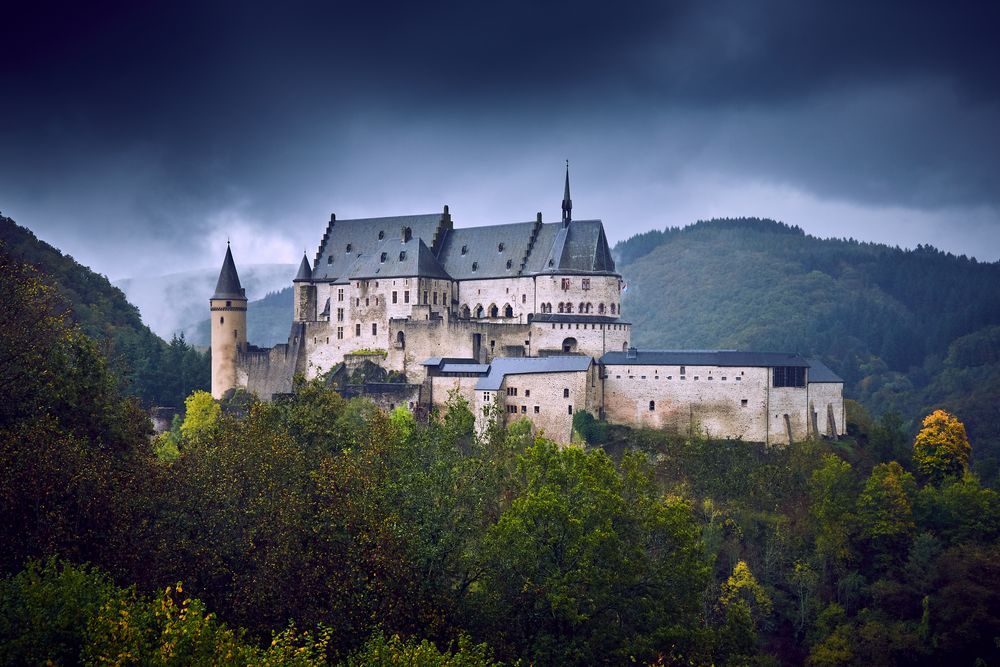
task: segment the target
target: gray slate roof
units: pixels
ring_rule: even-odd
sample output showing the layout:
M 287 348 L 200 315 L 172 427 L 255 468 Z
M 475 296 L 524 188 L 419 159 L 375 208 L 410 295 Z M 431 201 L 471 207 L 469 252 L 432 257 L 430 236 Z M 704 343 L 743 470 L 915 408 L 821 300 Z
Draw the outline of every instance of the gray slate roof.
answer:
M 476 386 L 476 390 L 485 391 L 495 391 L 499 389 L 506 375 L 570 372 L 580 372 L 588 370 L 593 361 L 589 356 L 552 356 L 550 357 L 502 357 L 494 358 L 490 364 L 488 373 L 479 379 Z
M 774 367 L 783 366 L 810 367 L 809 363 L 801 355 L 790 353 L 760 352 L 748 352 L 729 350 L 637 350 L 633 352 L 609 352 L 601 357 L 600 362 L 606 365 L 717 366 Z M 630 358 L 628 354 L 636 355 Z
M 227 249 L 223 264 L 215 290 L 212 299 L 245 299 L 245 291 L 241 285 L 230 248 L 227 243 Z
M 809 369 L 808 379 L 809 383 L 843 383 L 844 381 L 817 358 L 812 358 L 808 360 L 809 365 Z
M 293 281 L 294 282 L 311 280 L 312 271 L 309 265 L 308 258 L 304 255 L 301 262 L 296 276 Z
M 378 276 L 423 276 L 464 280 L 509 277 L 547 273 L 615 273 L 615 268 L 601 220 L 545 223 L 536 221 L 454 229 L 449 213 L 440 213 L 347 220 L 331 220 L 320 243 L 311 272 L 311 280 L 346 283 L 355 278 L 370 278 Z M 429 252 L 399 247 L 421 240 Z M 407 260 L 398 260 L 398 252 L 406 249 Z M 405 240 L 403 228 L 410 229 L 411 240 Z

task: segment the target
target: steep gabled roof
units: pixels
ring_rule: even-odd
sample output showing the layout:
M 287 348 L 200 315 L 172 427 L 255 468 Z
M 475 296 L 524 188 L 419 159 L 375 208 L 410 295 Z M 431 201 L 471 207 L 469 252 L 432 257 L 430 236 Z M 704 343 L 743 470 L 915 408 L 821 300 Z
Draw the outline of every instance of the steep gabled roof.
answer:
M 412 238 L 405 242 L 399 241 L 378 246 L 375 253 L 364 255 L 357 258 L 347 271 L 347 277 L 363 279 L 397 277 L 419 277 L 450 279 L 422 238 Z
M 445 236 L 438 256 L 443 267 L 452 278 L 458 280 L 509 277 L 520 275 L 524 261 L 531 245 L 535 222 L 518 223 L 451 229 Z
M 223 264 L 212 299 L 245 299 L 245 290 L 242 288 L 230 248 L 227 243 L 227 249 Z
M 601 220 L 573 221 L 559 229 L 554 238 L 545 264 L 539 268 L 539 272 L 550 273 L 594 272 L 615 273 L 615 267 L 603 228 Z

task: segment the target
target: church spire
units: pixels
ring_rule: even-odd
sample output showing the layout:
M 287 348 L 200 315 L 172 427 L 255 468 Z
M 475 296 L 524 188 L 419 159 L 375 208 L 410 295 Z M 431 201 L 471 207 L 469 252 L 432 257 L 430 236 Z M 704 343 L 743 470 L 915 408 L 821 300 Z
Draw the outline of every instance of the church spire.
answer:
M 569 161 L 566 159 L 566 173 L 565 180 L 564 197 L 562 203 L 562 220 L 564 224 L 568 224 L 571 220 L 572 208 L 572 201 L 570 195 L 569 172 Z

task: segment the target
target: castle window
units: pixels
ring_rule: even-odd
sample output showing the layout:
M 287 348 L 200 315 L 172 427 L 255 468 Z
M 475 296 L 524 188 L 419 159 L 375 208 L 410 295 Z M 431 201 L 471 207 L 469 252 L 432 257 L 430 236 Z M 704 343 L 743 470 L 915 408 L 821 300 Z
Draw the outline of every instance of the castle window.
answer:
M 598 306 L 598 313 L 603 315 L 605 312 L 605 306 L 603 303 L 599 303 Z
M 410 301 L 410 294 L 408 290 L 403 292 L 404 298 L 404 303 L 409 303 Z
M 384 238 L 384 231 L 382 230 L 381 229 L 378 233 L 378 238 L 379 240 L 383 240 Z
M 398 294 L 396 291 L 392 291 L 392 303 L 396 305 L 398 298 Z
M 405 261 L 406 257 L 406 253 L 405 251 L 401 251 L 399 254 L 399 261 Z
M 513 317 L 513 310 L 512 306 L 508 305 L 505 305 L 504 312 L 504 317 L 508 318 Z
M 722 376 L 721 380 L 726 382 L 727 378 L 726 376 Z
M 344 309 L 342 308 L 338 308 L 337 311 L 337 321 L 341 323 L 344 319 Z
M 465 245 L 463 245 L 461 249 L 461 255 L 463 255 L 463 256 L 467 254 L 467 246 Z
M 494 318 L 498 317 L 499 313 L 498 307 L 494 304 L 491 304 L 490 308 L 489 309 L 489 317 Z
M 558 305 L 558 313 L 564 313 L 564 309 L 565 307 L 563 302 L 560 302 Z
M 358 297 L 356 297 L 356 307 L 359 307 L 360 305 L 360 298 Z
M 589 290 L 591 287 L 590 278 L 583 278 L 582 281 L 582 288 L 585 290 Z
M 566 290 L 570 289 L 570 279 L 568 278 L 562 278 L 561 281 L 561 289 Z
M 508 259 L 506 263 L 506 267 L 508 270 L 512 268 L 512 260 Z
M 368 297 L 366 297 L 366 306 L 367 308 L 370 304 L 370 298 Z
M 534 408 L 534 412 L 535 414 L 539 414 L 540 412 L 540 407 L 537 405 L 535 405 Z
M 355 327 L 355 336 L 360 338 L 361 334 L 361 324 L 357 323 Z
M 694 376 L 694 380 L 697 381 L 700 379 L 699 376 Z
M 526 389 L 524 393 L 525 398 L 526 397 L 530 397 L 530 389 Z
M 426 305 L 428 304 L 428 292 L 425 290 L 423 293 L 423 304 Z
M 563 397 L 565 398 L 569 398 L 570 393 L 569 392 L 569 388 L 564 388 L 563 391 Z
M 377 323 L 372 323 L 372 336 L 377 336 Z
M 802 367 L 774 367 L 773 372 L 773 387 L 805 387 L 805 369 Z
M 610 307 L 610 311 L 612 315 L 615 315 L 616 313 L 616 305 L 612 303 Z
M 387 257 L 387 253 L 383 252 L 380 256 L 380 263 L 384 263 L 386 261 Z
M 548 264 L 549 267 L 553 267 L 554 265 L 554 261 L 553 259 L 549 259 Z
M 741 405 L 742 407 L 746 407 L 748 404 L 748 400 L 746 399 L 742 399 L 741 401 Z
M 504 244 L 503 243 L 499 243 L 497 248 L 498 252 L 503 252 L 504 248 Z
M 521 408 L 521 412 L 522 414 L 527 412 L 527 407 L 526 405 L 522 405 Z
M 224 323 L 224 317 L 220 317 L 220 325 L 223 325 Z
M 341 287 L 339 290 L 338 288 L 338 301 L 342 302 L 343 300 L 344 302 L 344 291 Z
M 226 303 L 226 307 L 231 307 L 231 301 L 227 300 Z
M 741 381 L 742 379 L 742 377 L 738 376 L 734 379 L 737 381 Z
M 526 294 L 522 294 L 522 304 L 525 304 L 526 302 Z
M 648 405 L 648 410 L 650 411 L 654 411 L 655 409 L 655 401 L 651 400 Z
M 586 311 L 586 305 L 583 301 L 579 304 L 579 308 L 578 312 L 581 313 L 585 313 Z
M 343 327 L 341 326 L 337 328 L 337 338 L 338 340 L 342 340 L 344 336 L 343 333 Z
M 350 253 L 352 250 L 352 245 L 353 244 L 350 243 L 346 244 L 346 248 L 345 252 Z
M 433 294 L 433 305 L 437 305 L 438 303 L 438 294 L 439 293 L 435 292 Z
M 686 368 L 685 366 L 681 366 L 680 369 L 680 375 L 685 375 L 686 373 Z
M 568 414 L 572 415 L 573 413 L 573 409 L 572 405 L 569 405 L 567 406 L 568 410 Z
M 478 263 L 477 262 L 473 262 L 472 265 L 472 270 L 473 272 L 477 271 L 478 267 Z
M 333 261 L 333 256 L 331 255 L 327 257 L 327 263 L 328 265 L 332 265 Z
M 568 313 L 572 313 L 573 311 L 573 307 L 572 303 L 566 303 L 565 305 L 566 309 L 565 312 Z

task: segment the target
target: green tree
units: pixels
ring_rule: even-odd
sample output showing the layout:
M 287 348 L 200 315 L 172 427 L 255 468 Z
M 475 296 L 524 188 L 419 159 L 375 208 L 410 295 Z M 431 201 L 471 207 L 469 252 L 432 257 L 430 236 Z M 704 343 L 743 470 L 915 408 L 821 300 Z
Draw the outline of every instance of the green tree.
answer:
M 822 459 L 821 466 L 812 472 L 810 483 L 810 512 L 815 522 L 816 538 L 816 552 L 825 573 L 841 572 L 852 558 L 851 536 L 856 523 L 855 504 L 857 489 L 850 464 L 833 454 L 825 454 Z
M 918 470 L 933 483 L 940 484 L 943 479 L 950 476 L 960 476 L 968 470 L 971 447 L 963 424 L 954 416 L 943 410 L 936 410 L 924 419 L 923 425 L 914 442 L 913 457 Z
M 346 662 L 347 667 L 390 667 L 401 666 L 424 667 L 500 667 L 501 663 L 495 662 L 492 657 L 492 652 L 486 644 L 473 644 L 467 635 L 462 634 L 447 650 L 441 651 L 431 642 L 425 639 L 419 640 L 414 639 L 404 640 L 397 634 L 387 638 L 380 632 L 376 632 L 358 651 L 350 655 Z
M 879 562 L 885 567 L 900 559 L 906 553 L 909 541 L 915 528 L 913 513 L 913 501 L 916 491 L 916 484 L 912 475 L 904 470 L 896 461 L 875 466 L 858 498 L 858 516 L 860 523 L 860 531 L 872 547 Z
M 732 573 L 722 587 L 719 603 L 723 618 L 723 624 L 719 630 L 716 651 L 716 657 L 721 664 L 732 665 L 746 664 L 757 652 L 759 641 L 757 631 L 762 620 L 772 613 L 772 603 L 770 597 L 754 576 L 745 561 L 740 560 L 734 567 Z
M 221 407 L 208 392 L 199 390 L 193 393 L 185 399 L 185 416 L 180 428 L 185 445 L 199 446 L 212 443 L 218 436 L 220 432 Z
M 649 471 L 637 455 L 626 455 L 618 471 L 603 451 L 586 452 L 577 448 L 560 449 L 551 442 L 539 441 L 521 457 L 515 477 L 516 496 L 486 537 L 483 581 L 472 600 L 488 620 L 488 631 L 498 649 L 540 663 L 580 664 L 671 656 L 673 660 L 691 652 L 698 620 L 699 596 L 707 575 L 689 503 L 659 496 Z

